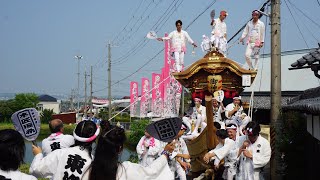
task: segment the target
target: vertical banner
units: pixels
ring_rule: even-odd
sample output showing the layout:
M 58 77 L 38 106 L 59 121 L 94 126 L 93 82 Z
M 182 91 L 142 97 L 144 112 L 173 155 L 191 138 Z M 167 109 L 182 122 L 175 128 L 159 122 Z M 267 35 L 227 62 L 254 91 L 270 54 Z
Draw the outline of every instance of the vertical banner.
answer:
M 150 88 L 150 83 L 148 78 L 142 78 L 141 94 L 140 109 L 140 117 L 146 117 L 149 110 L 150 102 L 150 92 L 149 94 Z
M 163 93 L 162 91 L 163 87 L 163 83 L 161 83 L 162 79 L 162 75 L 160 74 L 152 73 L 152 108 L 153 117 L 160 117 L 162 116 L 163 102 Z
M 178 116 L 176 106 L 176 99 L 175 95 L 176 93 L 176 89 L 174 89 L 174 87 L 172 83 L 174 78 L 175 77 L 171 76 L 171 72 L 175 72 L 174 66 L 175 61 L 173 60 L 172 59 L 172 53 L 170 50 L 170 43 L 169 41 L 165 41 L 164 62 L 164 68 L 162 74 L 164 81 L 164 90 L 163 117 L 176 117 Z M 164 35 L 167 36 L 167 34 Z
M 136 82 L 130 82 L 130 117 L 132 117 L 136 116 L 137 107 L 138 103 L 138 83 Z

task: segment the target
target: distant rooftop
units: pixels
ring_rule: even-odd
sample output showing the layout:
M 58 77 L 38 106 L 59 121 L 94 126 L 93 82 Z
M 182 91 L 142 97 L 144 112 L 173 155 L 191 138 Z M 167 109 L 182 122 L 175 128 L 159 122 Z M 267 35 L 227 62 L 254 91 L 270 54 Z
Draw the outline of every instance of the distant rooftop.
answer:
M 49 95 L 43 94 L 45 95 L 40 95 L 39 97 L 39 101 L 42 102 L 57 102 L 57 99 Z

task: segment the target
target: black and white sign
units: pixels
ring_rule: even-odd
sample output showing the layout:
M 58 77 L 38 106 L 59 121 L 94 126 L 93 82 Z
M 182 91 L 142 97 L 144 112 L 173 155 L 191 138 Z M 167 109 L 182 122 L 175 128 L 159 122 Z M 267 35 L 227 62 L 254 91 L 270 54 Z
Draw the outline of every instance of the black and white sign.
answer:
M 33 141 L 38 137 L 40 130 L 40 117 L 38 111 L 34 108 L 27 108 L 18 111 L 13 114 L 11 118 L 13 122 L 15 128 L 25 139 L 29 141 Z

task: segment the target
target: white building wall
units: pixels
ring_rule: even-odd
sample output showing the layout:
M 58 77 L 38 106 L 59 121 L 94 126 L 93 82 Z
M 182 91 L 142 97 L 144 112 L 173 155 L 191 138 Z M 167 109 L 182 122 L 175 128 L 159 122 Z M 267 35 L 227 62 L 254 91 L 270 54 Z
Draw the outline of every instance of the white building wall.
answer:
M 42 108 L 39 109 L 39 112 L 41 112 L 45 109 L 52 109 L 55 114 L 59 114 L 60 112 L 60 103 L 58 102 L 39 102 L 37 106 Z

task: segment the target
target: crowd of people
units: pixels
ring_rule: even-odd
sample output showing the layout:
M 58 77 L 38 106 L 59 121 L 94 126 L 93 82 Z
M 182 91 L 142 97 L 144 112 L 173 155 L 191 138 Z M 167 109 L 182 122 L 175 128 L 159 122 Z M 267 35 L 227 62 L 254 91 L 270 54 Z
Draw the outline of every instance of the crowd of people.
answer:
M 127 161 L 119 162 L 119 157 L 123 149 L 126 139 L 125 130 L 117 125 L 113 126 L 107 121 L 102 121 L 99 126 L 92 121 L 84 120 L 77 124 L 72 135 L 65 135 L 63 132 L 63 122 L 58 119 L 54 119 L 49 122 L 49 128 L 52 133 L 42 141 L 42 147 L 32 145 L 32 149 L 34 157 L 29 170 L 30 175 L 22 173 L 18 169 L 23 162 L 25 151 L 25 145 L 23 137 L 16 130 L 6 129 L 0 131 L 0 179 L 27 179 L 47 178 L 55 180 L 66 179 L 87 179 L 91 180 L 108 179 L 120 180 L 123 179 L 177 179 L 186 180 L 188 172 L 192 169 L 190 157 L 186 142 L 192 140 L 188 136 L 196 137 L 196 135 L 201 134 L 206 125 L 206 108 L 202 106 L 200 98 L 195 98 L 195 107 L 193 108 L 191 116 L 184 118 L 180 131 L 174 140 L 170 143 L 166 143 L 153 138 L 146 130 L 144 135 L 140 140 L 136 148 L 139 159 L 138 164 Z M 213 99 L 214 119 L 217 130 L 215 135 L 218 137 L 219 143 L 216 147 L 203 156 L 203 162 L 210 164 L 216 169 L 220 168 L 222 159 L 223 161 L 224 170 L 223 179 L 251 179 L 255 180 L 260 179 L 262 169 L 269 162 L 271 154 L 270 144 L 266 139 L 259 135 L 260 127 L 256 122 L 243 118 L 243 109 L 241 105 L 241 97 L 235 97 L 232 103 L 225 107 L 217 99 Z M 198 121 L 195 127 L 191 126 L 189 121 L 194 121 Z M 97 144 L 93 151 L 93 143 Z

